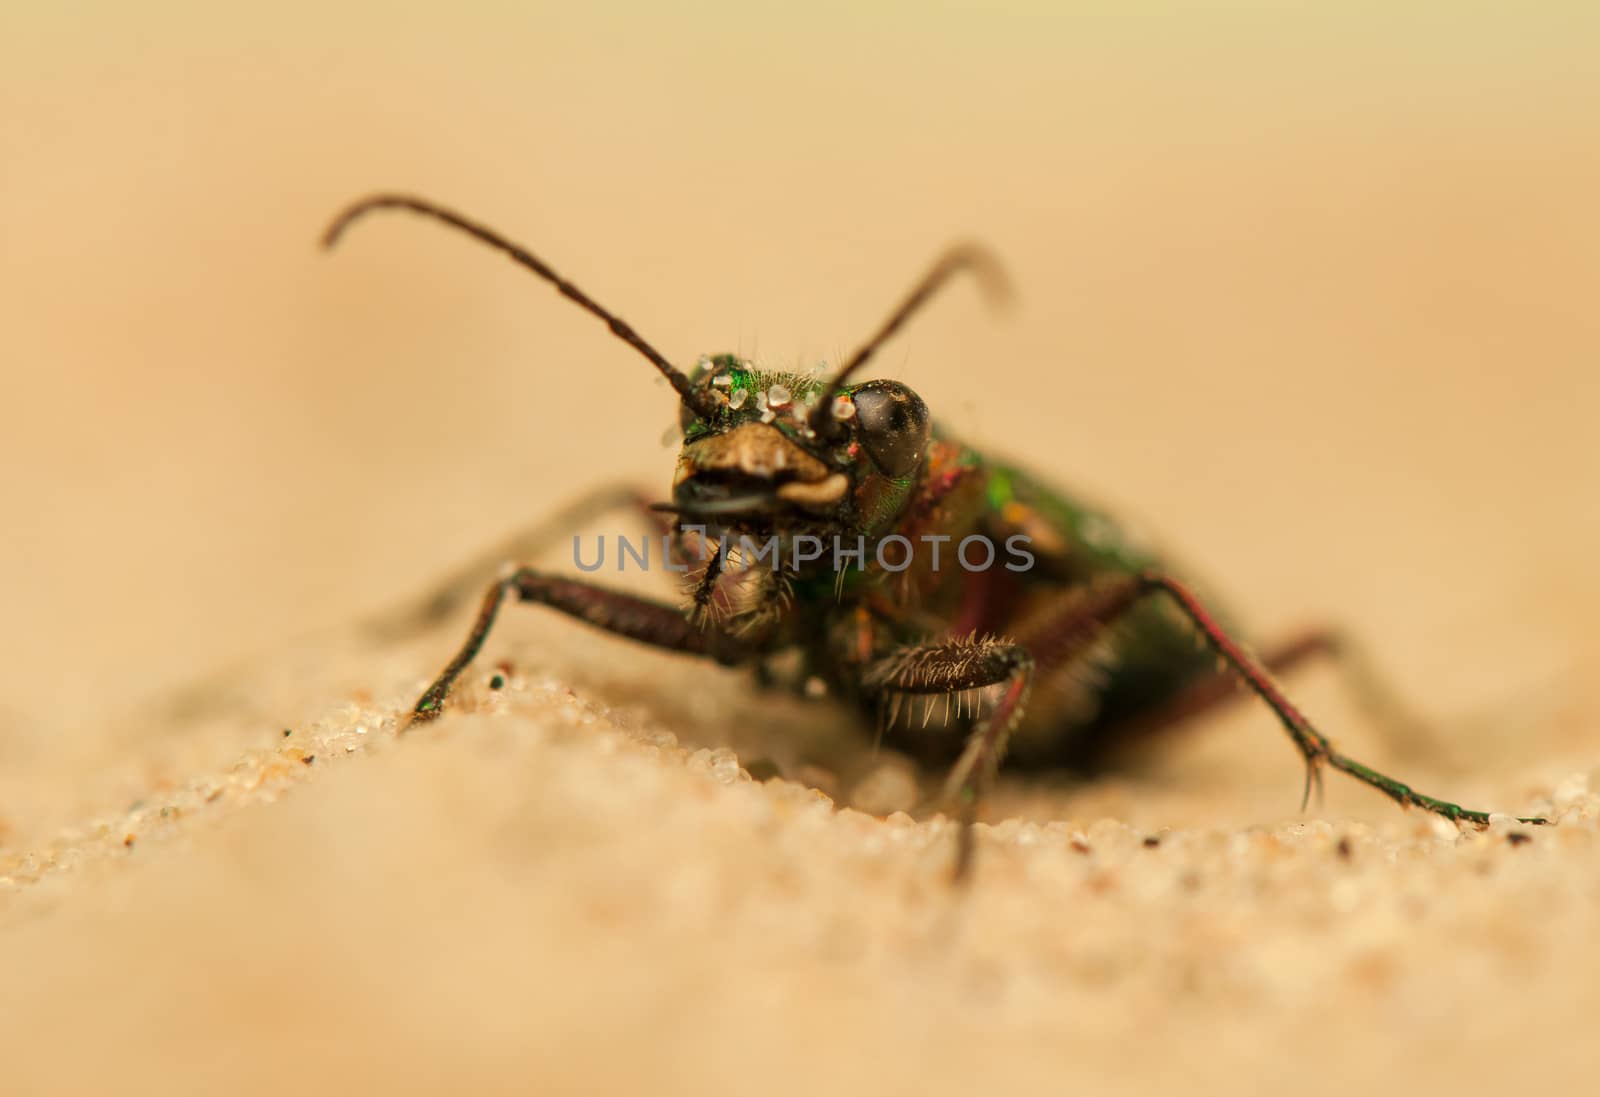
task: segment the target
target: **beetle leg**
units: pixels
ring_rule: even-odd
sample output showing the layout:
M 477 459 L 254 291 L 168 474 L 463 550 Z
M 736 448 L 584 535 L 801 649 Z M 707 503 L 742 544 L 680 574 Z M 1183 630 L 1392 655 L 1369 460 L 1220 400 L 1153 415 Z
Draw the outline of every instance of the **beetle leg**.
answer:
M 955 875 L 958 882 L 969 874 L 974 848 L 972 827 L 980 800 L 993 783 L 1010 735 L 1019 721 L 1034 667 L 1051 668 L 1081 655 L 1107 628 L 1145 594 L 1135 576 L 1120 576 L 1073 590 L 1050 620 L 1030 636 L 1027 648 L 1012 642 L 974 636 L 933 641 L 894 653 L 868 668 L 863 681 L 868 689 L 897 695 L 910 693 L 945 694 L 1007 682 L 1008 686 L 993 709 L 978 721 L 946 783 L 944 800 L 955 807 L 960 825 Z
M 870 690 L 892 694 L 897 703 L 903 694 L 925 694 L 926 711 L 930 711 L 934 698 L 1005 683 L 1006 688 L 994 708 L 975 725 L 945 787 L 945 801 L 954 808 L 960 825 L 955 875 L 960 882 L 970 871 L 973 851 L 972 827 L 980 800 L 992 784 L 1010 734 L 1020 718 L 1030 682 L 1034 660 L 1027 650 L 1010 641 L 988 637 L 969 636 L 925 643 L 897 651 L 868 668 L 864 682 Z
M 1410 710 L 1367 657 L 1364 649 L 1339 630 L 1319 626 L 1296 633 L 1259 652 L 1260 666 L 1275 677 L 1290 675 L 1316 659 L 1332 662 L 1358 709 L 1373 723 L 1390 733 L 1389 738 L 1403 746 L 1418 743 L 1428 735 L 1428 724 Z M 1178 724 L 1239 699 L 1239 679 L 1229 670 L 1201 677 L 1154 711 L 1119 724 L 1113 737 L 1088 744 L 1076 763 L 1093 769 L 1105 756 L 1154 737 Z
M 1129 579 L 1141 596 L 1161 592 L 1171 598 L 1221 659 L 1270 707 L 1303 755 L 1307 768 L 1306 799 L 1314 782 L 1320 784 L 1320 768 L 1324 763 L 1365 783 L 1404 806 L 1419 807 L 1454 821 L 1465 821 L 1481 826 L 1489 825 L 1488 813 L 1466 808 L 1419 793 L 1407 785 L 1335 750 L 1329 740 L 1282 694 L 1265 669 L 1229 636 L 1182 583 L 1159 572 L 1146 572 Z M 1530 823 L 1545 823 L 1543 818 L 1525 818 L 1518 821 Z
M 1223 662 L 1272 710 L 1304 758 L 1307 770 L 1303 807 L 1314 784 L 1320 787 L 1321 766 L 1328 765 L 1365 783 L 1404 806 L 1416 806 L 1449 819 L 1487 826 L 1489 814 L 1431 797 L 1340 752 L 1280 691 L 1265 667 L 1234 641 L 1184 585 L 1167 575 L 1154 571 L 1112 577 L 1071 593 L 1059 614 L 1030 636 L 1027 649 L 1007 642 L 973 639 L 936 641 L 895 653 L 869 669 L 865 682 L 869 688 L 910 693 L 940 693 L 1010 681 L 1010 686 L 995 711 L 975 728 L 946 788 L 946 796 L 959 804 L 962 827 L 956 869 L 958 880 L 969 871 L 972 853 L 971 828 L 978 798 L 992 782 L 1011 730 L 1016 726 L 1033 666 L 1051 668 L 1080 654 L 1107 627 L 1148 596 L 1162 593 L 1172 600 Z M 1533 816 L 1518 821 L 1537 824 L 1547 821 Z
M 1227 667 L 1272 710 L 1304 758 L 1307 778 L 1301 807 L 1308 803 L 1313 786 L 1320 788 L 1322 766 L 1327 765 L 1364 782 L 1404 806 L 1416 806 L 1449 819 L 1487 826 L 1489 814 L 1421 794 L 1407 785 L 1337 751 L 1330 742 L 1282 693 L 1267 670 L 1223 629 L 1188 588 L 1173 577 L 1154 571 L 1119 576 L 1097 584 L 1064 615 L 1060 624 L 1046 629 L 1029 644 L 1041 666 L 1051 665 L 1044 648 L 1090 626 L 1103 627 L 1149 595 L 1164 594 L 1172 600 Z M 1540 824 L 1546 820 L 1529 818 L 1520 821 Z
M 1332 663 L 1355 705 L 1367 719 L 1389 734 L 1391 739 L 1410 755 L 1422 753 L 1419 746 L 1433 737 L 1428 721 L 1417 714 L 1381 672 L 1366 647 L 1341 629 L 1319 627 L 1305 630 L 1286 639 L 1266 652 L 1264 658 L 1273 673 L 1284 673 L 1313 659 L 1324 659 Z
M 600 516 L 617 511 L 627 511 L 642 518 L 655 536 L 672 533 L 675 524 L 670 517 L 651 509 L 649 495 L 627 483 L 614 483 L 592 490 L 545 519 L 514 534 L 504 542 L 452 573 L 430 592 L 404 606 L 385 612 L 368 623 L 367 628 L 382 638 L 391 639 L 422 631 L 444 620 L 495 577 L 511 561 L 535 559 L 565 538 Z
M 702 630 L 677 607 L 598 587 L 584 581 L 545 574 L 530 568 L 520 568 L 490 585 L 485 594 L 475 623 L 458 653 L 417 701 L 408 723 L 426 722 L 438 716 L 450 688 L 481 649 L 507 596 L 514 594 L 519 601 L 544 604 L 608 632 L 666 650 L 711 657 L 729 665 L 761 653 L 761 645 L 744 640 L 734 641 L 719 632 Z

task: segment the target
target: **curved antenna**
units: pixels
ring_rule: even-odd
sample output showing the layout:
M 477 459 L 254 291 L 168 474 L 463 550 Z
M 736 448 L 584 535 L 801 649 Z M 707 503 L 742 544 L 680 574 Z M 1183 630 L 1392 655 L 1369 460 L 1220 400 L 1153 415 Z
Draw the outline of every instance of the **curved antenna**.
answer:
M 953 274 L 968 270 L 978 278 L 982 289 L 993 304 L 1003 304 L 1012 298 L 1011 285 L 1002 265 L 994 254 L 982 245 L 968 242 L 952 246 L 940 256 L 911 292 L 871 338 L 861 346 L 829 382 L 820 401 L 811 410 L 808 426 L 819 435 L 826 436 L 833 429 L 832 404 L 838 392 L 850 378 L 870 360 L 882 344 L 896 333 Z
M 432 218 L 459 230 L 504 253 L 517 263 L 554 285 L 561 294 L 604 322 L 612 333 L 644 356 L 665 376 L 684 403 L 699 416 L 710 420 L 722 406 L 710 390 L 695 386 L 688 376 L 676 368 L 639 335 L 631 326 L 602 306 L 532 253 L 495 232 L 448 209 L 411 196 L 380 193 L 363 199 L 348 207 L 336 217 L 322 236 L 321 243 L 325 249 L 332 249 L 352 223 L 371 211 L 388 208 L 403 209 Z

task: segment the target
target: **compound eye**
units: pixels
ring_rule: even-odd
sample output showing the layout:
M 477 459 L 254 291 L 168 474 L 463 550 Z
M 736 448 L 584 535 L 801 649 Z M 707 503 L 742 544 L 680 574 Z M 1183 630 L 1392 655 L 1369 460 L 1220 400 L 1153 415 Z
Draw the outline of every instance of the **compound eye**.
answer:
M 896 381 L 872 381 L 858 387 L 851 393 L 860 442 L 881 471 L 888 476 L 899 479 L 913 473 L 921 462 L 930 438 L 930 420 L 926 405 L 910 388 Z

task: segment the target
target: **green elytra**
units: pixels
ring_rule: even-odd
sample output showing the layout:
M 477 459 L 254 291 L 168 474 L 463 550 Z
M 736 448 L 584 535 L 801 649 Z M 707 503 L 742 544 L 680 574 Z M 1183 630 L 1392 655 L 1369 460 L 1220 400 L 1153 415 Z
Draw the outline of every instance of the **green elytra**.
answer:
M 1003 758 L 1038 766 L 1092 767 L 1115 744 L 1223 701 L 1239 681 L 1271 709 L 1306 763 L 1306 798 L 1326 767 L 1346 773 L 1392 798 L 1458 822 L 1487 826 L 1489 814 L 1433 798 L 1342 753 L 1286 697 L 1272 677 L 1316 655 L 1340 654 L 1339 637 L 1316 631 L 1253 655 L 1157 555 L 1128 541 L 1112 517 L 1052 488 L 1024 469 L 995 461 L 935 425 L 920 397 L 900 382 L 852 378 L 953 273 L 970 271 L 998 296 L 1006 288 L 999 264 L 972 244 L 945 252 L 875 334 L 831 376 L 763 370 L 731 354 L 702 358 L 694 371 L 680 371 L 627 325 L 526 249 L 453 212 L 408 195 L 378 195 L 348 207 L 323 237 L 331 247 L 355 219 L 377 208 L 402 208 L 440 221 L 502 251 L 604 323 L 665 375 L 680 399 L 683 436 L 671 503 L 650 504 L 643 495 L 601 491 L 595 501 L 622 504 L 663 525 L 692 579 L 687 606 L 645 599 L 576 578 L 520 566 L 490 583 L 465 644 L 414 705 L 407 726 L 437 718 L 459 676 L 479 653 L 506 598 L 542 604 L 619 636 L 730 666 L 765 668 L 774 657 L 797 652 L 807 679 L 858 705 L 879 733 L 918 757 L 952 762 L 944 800 L 962 823 L 954 870 L 961 879 L 973 863 L 973 822 Z M 884 547 L 893 540 L 917 547 L 905 557 L 788 554 L 806 540 Z M 966 547 L 1025 546 L 1027 567 L 967 567 Z M 774 567 L 748 567 L 745 539 L 781 545 Z M 429 603 L 432 617 L 453 607 L 462 590 L 460 582 Z

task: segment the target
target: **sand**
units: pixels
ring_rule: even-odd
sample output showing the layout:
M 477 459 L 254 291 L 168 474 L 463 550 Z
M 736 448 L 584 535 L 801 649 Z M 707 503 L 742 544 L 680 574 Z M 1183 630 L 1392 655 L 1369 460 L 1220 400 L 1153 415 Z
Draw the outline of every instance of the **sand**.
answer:
M 1296 814 L 1292 751 L 1254 713 L 1208 722 L 1169 744 L 1165 762 L 1080 787 L 1012 779 L 987 814 L 973 885 L 949 886 L 953 830 L 943 819 L 850 808 L 853 785 L 882 798 L 889 758 L 852 743 L 848 713 L 754 690 L 739 675 L 633 650 L 560 622 L 520 622 L 497 652 L 510 669 L 505 689 L 488 688 L 492 662 L 469 678 L 450 717 L 397 738 L 396 713 L 447 636 L 382 647 L 351 637 L 304 646 L 298 659 L 232 674 L 212 713 L 168 720 L 160 750 L 129 748 L 120 785 L 130 800 L 0 855 L 0 952 L 11 1092 L 806 1092 L 839 1087 L 858 1092 L 1211 1092 L 1543 1088 L 1579 1084 L 1597 1065 L 1591 1021 L 1600 1002 L 1591 959 L 1600 921 L 1600 800 L 1581 761 L 1487 755 L 1473 773 L 1408 773 L 1420 784 L 1509 811 L 1551 813 L 1555 826 L 1461 830 L 1335 782 L 1329 810 Z M 240 709 L 235 690 L 298 718 L 287 728 Z M 788 775 L 754 781 L 740 764 L 755 759 Z M 350 676 L 387 683 L 376 697 L 348 688 Z
M 0 974 L 0 1093 L 1163 1093 L 1592 1091 L 1600 925 L 1595 833 L 1600 760 L 1600 310 L 1597 6 L 1064 4 L 540 5 L 463 0 L 449 10 L 285 0 L 265 10 L 157 1 L 6 6 L 0 24 Z M 327 217 L 359 194 L 398 187 L 453 205 L 528 243 L 678 361 L 731 350 L 786 368 L 847 355 L 946 242 L 973 236 L 1003 256 L 1019 298 L 996 315 L 963 283 L 883 350 L 874 368 L 916 386 L 942 423 L 1151 529 L 1260 642 L 1326 620 L 1355 634 L 1428 727 L 1406 736 L 1367 718 L 1325 667 L 1285 684 L 1345 749 L 1434 793 L 1505 813 L 1554 812 L 1557 826 L 1458 834 L 1339 778 L 1302 814 L 1298 760 L 1268 715 L 1248 705 L 1203 721 L 1093 784 L 1007 778 L 986 811 L 973 887 L 949 888 L 950 827 L 917 810 L 917 780 L 834 706 L 756 693 L 744 677 L 637 650 L 532 610 L 509 614 L 451 717 L 397 741 L 393 721 L 458 643 L 464 616 L 384 642 L 356 627 L 595 484 L 668 490 L 674 403 L 643 361 L 551 292 L 465 241 L 405 218 L 369 221 L 330 258 L 314 248 Z

